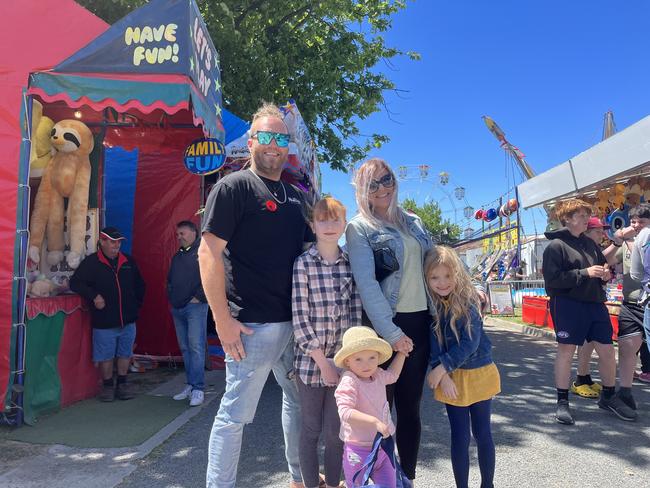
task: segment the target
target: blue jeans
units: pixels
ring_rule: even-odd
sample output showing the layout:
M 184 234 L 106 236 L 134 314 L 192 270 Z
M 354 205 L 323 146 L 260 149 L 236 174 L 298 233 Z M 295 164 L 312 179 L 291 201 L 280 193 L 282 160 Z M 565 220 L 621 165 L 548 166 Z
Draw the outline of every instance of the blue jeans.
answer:
M 650 352 L 650 305 L 646 305 L 643 311 L 643 330 L 645 330 L 645 344 L 648 348 L 648 352 Z M 643 344 L 640 346 L 643 347 Z
M 193 389 L 204 390 L 204 380 L 205 358 L 207 335 L 206 329 L 207 325 L 208 303 L 188 303 L 184 308 L 172 308 L 172 314 L 174 321 L 179 346 L 182 352 L 187 382 Z
M 302 482 L 299 460 L 300 410 L 297 388 L 293 379 L 293 350 L 294 344 L 293 329 L 291 321 L 277 323 L 245 323 L 255 332 L 251 335 L 240 335 L 247 357 L 238 363 L 227 354 L 226 358 L 226 387 L 210 434 L 206 483 L 207 488 L 235 488 L 237 469 L 241 447 L 244 425 L 252 422 L 264 386 L 271 370 L 283 391 L 282 422 L 284 434 L 285 454 L 292 480 Z

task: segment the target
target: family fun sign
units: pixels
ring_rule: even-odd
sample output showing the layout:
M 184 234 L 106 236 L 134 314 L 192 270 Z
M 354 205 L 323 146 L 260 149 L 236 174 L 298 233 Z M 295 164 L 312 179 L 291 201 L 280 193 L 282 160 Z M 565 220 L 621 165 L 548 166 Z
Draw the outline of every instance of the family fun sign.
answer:
M 201 175 L 207 175 L 218 171 L 223 167 L 226 156 L 226 149 L 224 144 L 220 140 L 206 138 L 208 139 L 200 139 L 193 142 L 187 147 L 184 153 L 184 163 L 187 170 L 194 174 Z

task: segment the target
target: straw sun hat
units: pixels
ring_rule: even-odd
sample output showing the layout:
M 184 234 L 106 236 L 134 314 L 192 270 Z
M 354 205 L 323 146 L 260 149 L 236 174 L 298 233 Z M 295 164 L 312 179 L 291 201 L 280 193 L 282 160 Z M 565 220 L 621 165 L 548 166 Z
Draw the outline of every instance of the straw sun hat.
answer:
M 342 348 L 335 354 L 334 361 L 337 367 L 341 368 L 345 367 L 344 361 L 351 355 L 362 351 L 369 350 L 379 352 L 379 364 L 386 362 L 392 355 L 392 348 L 388 342 L 378 337 L 375 331 L 369 327 L 361 326 L 353 326 L 344 333 L 342 341 Z

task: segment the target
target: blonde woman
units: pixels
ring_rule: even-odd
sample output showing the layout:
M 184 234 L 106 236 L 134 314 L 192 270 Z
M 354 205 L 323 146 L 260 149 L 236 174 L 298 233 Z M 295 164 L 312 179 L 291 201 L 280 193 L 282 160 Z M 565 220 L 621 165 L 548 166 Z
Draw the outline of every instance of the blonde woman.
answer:
M 362 300 L 363 307 L 373 328 L 397 351 L 408 355 L 401 375 L 394 386 L 388 388 L 388 399 L 394 401 L 397 414 L 396 441 L 402 467 L 409 479 L 414 479 L 420 441 L 421 425 L 419 408 L 429 356 L 429 328 L 430 322 L 423 270 L 424 255 L 431 246 L 432 242 L 419 217 L 403 210 L 398 204 L 398 185 L 394 173 L 386 162 L 374 157 L 363 163 L 356 173 L 354 181 L 358 213 L 350 222 L 346 230 L 346 241 L 353 275 Z M 375 273 L 375 253 L 385 252 L 395 257 L 399 267 L 379 282 Z

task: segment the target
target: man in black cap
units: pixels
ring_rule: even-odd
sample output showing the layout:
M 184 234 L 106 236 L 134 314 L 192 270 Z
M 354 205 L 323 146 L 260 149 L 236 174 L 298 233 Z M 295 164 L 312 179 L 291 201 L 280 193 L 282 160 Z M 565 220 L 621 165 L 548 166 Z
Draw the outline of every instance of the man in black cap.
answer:
M 97 252 L 86 257 L 70 279 L 70 289 L 85 298 L 91 303 L 93 335 L 93 360 L 99 363 L 103 384 L 99 397 L 101 401 L 112 401 L 116 398 L 126 401 L 134 396 L 127 385 L 126 380 L 136 333 L 135 322 L 144 297 L 145 284 L 132 258 L 120 251 L 121 241 L 125 239 L 116 227 L 105 227 L 100 233 Z M 114 386 L 113 373 L 115 361 L 117 365 L 117 386 Z

